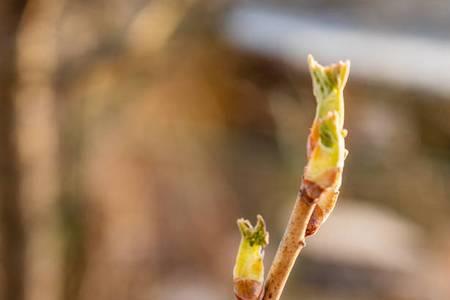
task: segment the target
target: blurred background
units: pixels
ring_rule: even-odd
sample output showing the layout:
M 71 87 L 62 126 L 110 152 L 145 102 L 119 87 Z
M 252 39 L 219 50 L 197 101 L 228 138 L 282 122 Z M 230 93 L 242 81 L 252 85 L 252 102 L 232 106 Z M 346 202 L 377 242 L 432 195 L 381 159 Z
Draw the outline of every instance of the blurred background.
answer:
M 305 58 L 311 52 L 322 65 L 349 58 L 353 64 L 346 92 L 347 159 L 342 193 L 335 210 L 316 236 L 310 238 L 289 280 L 282 299 L 325 299 L 450 300 L 450 0 L 311 1 L 143 0 L 4 0 L 0 1 L 0 287 L 0 299 L 13 300 L 232 299 L 232 269 L 240 236 L 234 221 L 241 216 L 254 220 L 257 213 L 265 216 L 272 239 L 266 253 L 266 269 L 270 265 L 295 198 L 305 162 L 305 144 L 315 105 Z

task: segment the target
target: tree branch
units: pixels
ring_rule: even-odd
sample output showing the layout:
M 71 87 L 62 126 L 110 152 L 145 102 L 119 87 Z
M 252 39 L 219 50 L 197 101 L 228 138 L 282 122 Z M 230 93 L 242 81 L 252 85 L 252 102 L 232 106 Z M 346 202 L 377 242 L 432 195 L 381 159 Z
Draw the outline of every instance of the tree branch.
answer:
M 305 245 L 305 238 L 315 233 L 331 212 L 335 205 L 341 184 L 344 160 L 347 153 L 344 140 L 346 132 L 343 128 L 344 120 L 344 111 L 343 90 L 347 81 L 350 66 L 348 61 L 325 67 L 318 64 L 310 55 L 308 61 L 313 83 L 313 88 L 317 103 L 316 115 L 312 126 L 307 145 L 308 160 L 305 169 L 301 187 L 291 214 L 289 222 L 270 269 L 265 285 L 263 300 L 279 300 L 288 277 L 299 254 Z

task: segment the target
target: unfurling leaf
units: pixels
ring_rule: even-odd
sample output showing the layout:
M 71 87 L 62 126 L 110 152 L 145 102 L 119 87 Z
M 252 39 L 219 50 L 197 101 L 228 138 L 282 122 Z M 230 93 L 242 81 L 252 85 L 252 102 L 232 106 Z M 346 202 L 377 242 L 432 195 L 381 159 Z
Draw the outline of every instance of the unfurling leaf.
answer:
M 260 299 L 263 291 L 264 273 L 264 267 L 263 263 L 264 253 L 264 247 L 269 243 L 269 235 L 266 229 L 264 219 L 258 214 L 256 226 L 255 224 L 254 228 L 248 220 L 240 219 L 237 222 L 241 235 L 241 240 L 233 273 L 234 292 L 237 300 L 255 300 Z

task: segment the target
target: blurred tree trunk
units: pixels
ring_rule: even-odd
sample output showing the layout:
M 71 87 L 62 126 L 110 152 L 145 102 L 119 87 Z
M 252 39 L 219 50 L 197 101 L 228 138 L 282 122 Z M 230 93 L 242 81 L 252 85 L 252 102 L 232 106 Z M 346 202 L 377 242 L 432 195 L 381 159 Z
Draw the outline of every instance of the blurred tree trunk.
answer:
M 21 18 L 26 5 L 26 0 L 1 0 L 0 5 L 0 98 L 2 102 L 0 106 L 0 214 L 1 229 L 3 285 L 1 289 L 1 298 L 11 300 L 23 300 L 24 284 L 23 280 L 24 266 L 24 246 L 25 242 L 23 222 L 18 199 L 19 186 L 18 181 L 18 171 L 17 151 L 15 141 L 15 123 L 14 102 L 15 88 L 17 83 L 16 68 L 16 36 Z
M 26 7 L 18 34 L 17 58 L 18 82 L 15 104 L 17 123 L 16 129 L 18 157 L 21 166 L 19 197 L 24 217 L 24 224 L 26 241 L 25 258 L 25 272 L 24 297 L 28 300 L 55 300 L 60 299 L 62 291 L 62 244 L 58 202 L 60 190 L 59 177 L 59 143 L 58 138 L 59 126 L 56 111 L 54 79 L 54 75 L 57 65 L 57 38 L 58 23 L 64 2 L 59 0 L 29 0 Z

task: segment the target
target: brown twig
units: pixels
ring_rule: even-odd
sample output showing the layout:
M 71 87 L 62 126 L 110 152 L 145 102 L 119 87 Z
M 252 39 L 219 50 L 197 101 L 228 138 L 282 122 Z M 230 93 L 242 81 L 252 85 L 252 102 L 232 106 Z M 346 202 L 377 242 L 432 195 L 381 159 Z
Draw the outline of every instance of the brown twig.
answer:
M 288 277 L 299 254 L 305 245 L 305 238 L 315 233 L 330 214 L 333 209 L 337 199 L 342 179 L 342 173 L 345 157 L 347 153 L 344 140 L 346 133 L 343 127 L 344 121 L 344 110 L 343 91 L 348 77 L 350 65 L 348 61 L 325 67 L 318 64 L 310 55 L 308 61 L 313 82 L 313 88 L 317 103 L 316 114 L 307 143 L 308 160 L 305 168 L 300 190 L 283 237 L 276 254 L 265 283 L 263 300 L 279 300 Z
M 303 184 L 298 195 L 282 240 L 272 264 L 265 284 L 264 300 L 270 300 L 279 299 L 292 268 L 300 252 L 305 245 L 305 236 L 309 221 L 314 211 L 317 198 L 313 189 L 307 185 Z
M 241 296 L 237 295 L 239 300 L 252 300 L 262 298 L 262 300 L 279 300 L 289 275 L 300 252 L 305 245 L 305 238 L 316 233 L 320 226 L 327 218 L 335 206 L 342 180 L 342 172 L 345 158 L 348 152 L 345 148 L 344 109 L 343 90 L 346 84 L 349 73 L 350 62 L 348 61 L 324 67 L 317 63 L 312 56 L 308 56 L 308 62 L 313 82 L 313 89 L 317 102 L 316 115 L 307 141 L 307 161 L 300 190 L 293 209 L 285 232 L 276 254 L 265 283 L 262 297 L 258 291 L 253 289 L 249 297 L 239 289 Z M 246 270 L 237 278 L 245 279 L 256 274 L 259 284 L 263 276 L 262 256 L 260 252 L 250 252 L 241 243 L 235 270 Z M 254 261 L 258 261 L 256 271 L 246 266 L 253 265 Z M 252 234 L 254 230 L 250 223 L 245 223 Z M 242 235 L 245 243 L 246 235 Z

